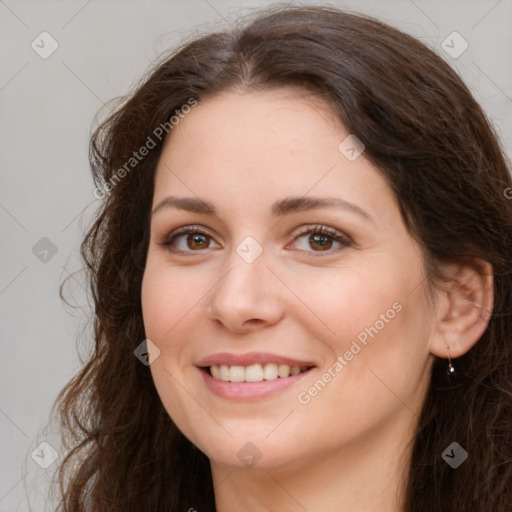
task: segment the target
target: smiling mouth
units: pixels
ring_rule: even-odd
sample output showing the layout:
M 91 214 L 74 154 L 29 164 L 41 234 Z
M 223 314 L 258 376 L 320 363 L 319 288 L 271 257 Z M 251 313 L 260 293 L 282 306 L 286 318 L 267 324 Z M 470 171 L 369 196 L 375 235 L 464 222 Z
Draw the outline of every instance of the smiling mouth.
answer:
M 302 366 L 272 363 L 261 364 L 257 363 L 249 366 L 233 365 L 213 365 L 202 368 L 205 371 L 215 380 L 234 383 L 241 382 L 258 383 L 256 382 L 270 381 L 292 377 L 311 370 L 313 366 Z

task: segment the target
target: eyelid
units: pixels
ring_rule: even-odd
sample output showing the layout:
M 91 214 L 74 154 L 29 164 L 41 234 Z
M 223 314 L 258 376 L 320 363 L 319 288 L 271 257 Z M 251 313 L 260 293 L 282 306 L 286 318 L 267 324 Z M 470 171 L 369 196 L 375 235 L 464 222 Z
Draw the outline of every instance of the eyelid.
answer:
M 308 233 L 321 232 L 331 235 L 346 239 L 347 241 L 351 241 L 351 238 L 345 233 L 337 229 L 327 225 L 319 223 L 312 223 L 314 224 L 309 224 L 299 227 L 293 234 L 294 238 Z
M 316 257 L 326 256 L 331 255 L 355 244 L 351 237 L 344 232 L 327 225 L 318 223 L 304 225 L 296 229 L 291 235 L 294 239 L 284 248 L 287 249 L 300 237 L 308 234 L 318 233 L 326 235 L 332 238 L 335 242 L 339 243 L 341 247 L 324 251 L 319 251 L 299 249 L 294 249 L 297 251 L 310 254 Z M 176 228 L 169 233 L 157 244 L 165 247 L 169 250 L 178 253 L 183 253 L 198 254 L 205 251 L 206 249 L 194 251 L 186 251 L 179 249 L 175 250 L 171 249 L 173 242 L 180 236 L 193 233 L 199 233 L 206 236 L 217 245 L 220 245 L 208 229 L 200 225 L 187 225 Z
M 326 234 L 335 238 L 339 238 L 343 241 L 349 243 L 353 243 L 352 239 L 349 235 L 342 231 L 327 225 L 318 223 L 316 224 L 308 224 L 300 227 L 297 231 L 293 233 L 294 239 L 308 233 L 317 233 L 317 232 Z
M 182 235 L 194 233 L 199 233 L 208 237 L 216 244 L 220 245 L 215 238 L 207 229 L 200 225 L 187 225 L 176 228 L 163 237 L 163 239 L 157 244 L 166 247 L 170 250 L 171 245 L 175 239 Z M 178 250 L 175 252 L 202 252 L 200 251 L 184 251 Z
M 322 224 L 308 224 L 299 228 L 293 234 L 293 241 L 284 248 L 287 248 L 302 236 L 312 233 L 316 233 L 325 234 L 341 245 L 341 247 L 324 251 L 318 251 L 299 249 L 294 250 L 316 257 L 328 256 L 339 252 L 346 248 L 354 245 L 354 242 L 352 238 L 344 232 L 330 226 Z

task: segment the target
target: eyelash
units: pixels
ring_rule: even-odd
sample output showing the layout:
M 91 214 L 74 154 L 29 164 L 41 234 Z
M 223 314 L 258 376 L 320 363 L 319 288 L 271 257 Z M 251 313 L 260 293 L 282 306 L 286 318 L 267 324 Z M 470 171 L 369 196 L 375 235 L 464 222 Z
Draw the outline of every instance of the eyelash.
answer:
M 346 235 L 330 227 L 322 225 L 307 225 L 298 233 L 294 236 L 294 241 L 303 236 L 309 234 L 319 234 L 328 236 L 335 242 L 339 243 L 341 247 L 324 251 L 314 251 L 300 250 L 298 251 L 310 253 L 316 257 L 320 257 L 323 255 L 330 255 L 352 245 L 352 240 Z M 200 226 L 184 226 L 169 233 L 159 245 L 166 247 L 170 252 L 183 254 L 188 253 L 202 252 L 202 250 L 195 251 L 191 250 L 186 251 L 174 249 L 172 245 L 180 236 L 194 234 L 200 234 L 210 239 L 214 239 L 209 233 Z
M 295 233 L 294 241 L 305 235 L 318 234 L 324 235 L 330 237 L 335 242 L 339 243 L 340 247 L 323 251 L 317 251 L 311 250 L 312 251 L 299 250 L 301 251 L 310 253 L 316 257 L 321 257 L 324 255 L 330 255 L 339 251 L 352 245 L 352 240 L 346 235 L 330 227 L 322 225 L 305 225 L 296 235 Z
M 168 248 L 169 251 L 174 253 L 193 252 L 197 251 L 189 251 L 175 250 L 172 246 L 176 239 L 183 235 L 200 234 L 205 236 L 213 240 L 213 238 L 209 233 L 200 226 L 185 226 L 175 230 L 168 234 L 160 244 L 161 245 Z

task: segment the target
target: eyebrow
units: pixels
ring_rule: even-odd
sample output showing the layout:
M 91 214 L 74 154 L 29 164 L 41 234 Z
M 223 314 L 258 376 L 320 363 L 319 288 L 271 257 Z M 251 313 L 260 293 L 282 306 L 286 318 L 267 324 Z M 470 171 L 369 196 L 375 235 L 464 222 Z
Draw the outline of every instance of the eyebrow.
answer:
M 374 222 L 374 219 L 365 211 L 358 206 L 341 198 L 335 197 L 304 197 L 289 197 L 278 201 L 273 204 L 271 208 L 272 215 L 275 217 L 281 217 L 305 211 L 324 208 L 336 208 L 345 210 L 355 214 L 367 220 Z M 189 197 L 177 198 L 179 197 L 169 196 L 159 202 L 153 210 L 152 215 L 163 209 L 174 208 L 191 212 L 212 215 L 218 215 L 215 206 L 211 203 L 205 200 L 199 198 Z

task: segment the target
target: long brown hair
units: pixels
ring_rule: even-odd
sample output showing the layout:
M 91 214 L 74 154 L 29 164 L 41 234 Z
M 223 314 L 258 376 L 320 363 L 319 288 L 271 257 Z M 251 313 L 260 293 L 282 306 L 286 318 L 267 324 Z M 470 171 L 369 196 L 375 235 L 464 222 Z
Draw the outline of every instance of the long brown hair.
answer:
M 95 348 L 82 370 L 65 386 L 55 402 L 68 452 L 59 469 L 60 511 L 181 511 L 193 508 L 203 512 L 216 510 L 208 458 L 179 432 L 158 398 L 149 369 L 134 356 L 134 349 L 145 339 L 140 298 L 149 234 L 149 218 L 156 167 L 164 141 L 154 131 L 164 125 L 172 135 L 168 120 L 188 103 L 222 91 L 247 91 L 288 86 L 307 88 L 327 100 L 346 128 L 366 145 L 365 155 L 384 175 L 400 206 L 405 224 L 423 249 L 432 282 L 442 279 L 438 268 L 445 262 L 467 262 L 480 258 L 493 264 L 495 305 L 487 329 L 476 345 L 456 362 L 458 377 L 447 381 L 444 371 L 446 360 L 436 359 L 427 396 L 419 422 L 407 483 L 405 512 L 489 510 L 503 512 L 512 510 L 512 220 L 511 181 L 505 157 L 489 121 L 461 79 L 440 57 L 415 39 L 373 19 L 319 6 L 271 9 L 234 30 L 198 37 L 158 63 L 139 86 L 93 134 L 90 155 L 95 182 L 104 197 L 97 215 L 81 246 L 93 297 Z M 469 453 L 469 460 L 454 471 L 440 455 L 455 440 Z M 149 136 L 155 143 L 146 156 L 127 170 L 126 166 L 135 151 L 148 144 Z

